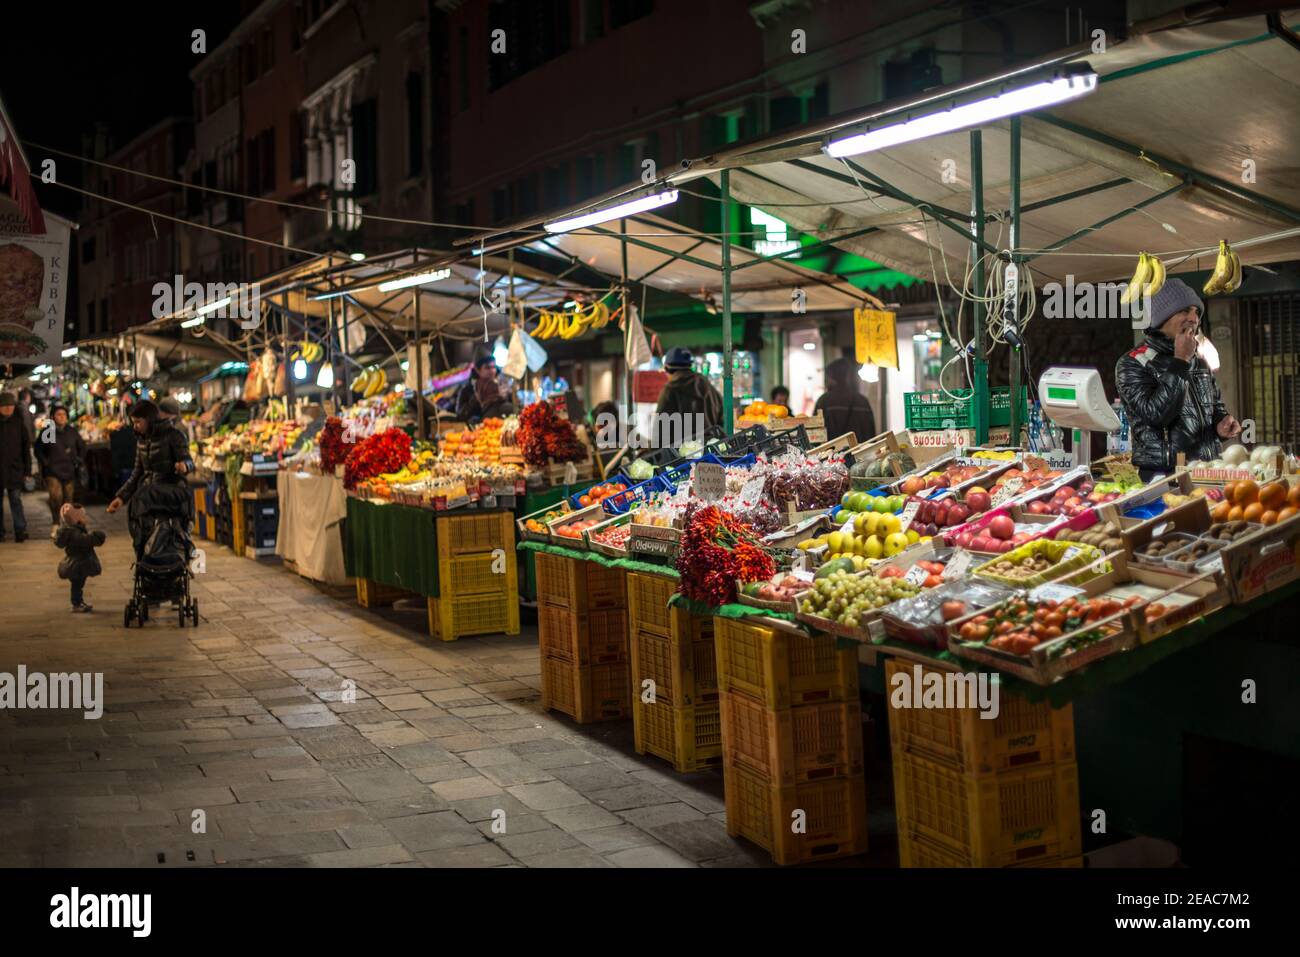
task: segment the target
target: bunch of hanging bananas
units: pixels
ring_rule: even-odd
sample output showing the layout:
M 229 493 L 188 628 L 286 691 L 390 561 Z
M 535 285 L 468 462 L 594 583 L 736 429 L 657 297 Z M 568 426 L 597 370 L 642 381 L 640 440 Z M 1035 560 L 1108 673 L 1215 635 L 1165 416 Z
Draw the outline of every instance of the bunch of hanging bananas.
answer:
M 1242 280 L 1242 267 L 1238 254 L 1233 251 L 1225 240 L 1220 240 L 1215 267 L 1211 276 L 1203 288 L 1203 293 L 1208 296 L 1233 292 L 1240 287 Z
M 388 379 L 386 371 L 378 367 L 372 367 L 363 371 L 351 382 L 351 390 L 365 398 L 371 398 L 383 392 L 388 387 Z
M 1154 296 L 1165 283 L 1166 275 L 1165 266 L 1160 259 L 1145 252 L 1141 252 L 1135 273 L 1121 295 L 1121 303 L 1137 302 L 1144 296 Z
M 298 343 L 290 357 L 291 362 L 301 358 L 308 363 L 318 362 L 326 353 L 323 345 L 308 340 Z
M 574 339 L 589 329 L 601 329 L 610 322 L 611 314 L 608 306 L 602 301 L 598 301 L 586 309 L 570 313 L 542 310 L 538 327 L 530 334 L 536 339 L 547 339 L 557 336 L 564 339 Z

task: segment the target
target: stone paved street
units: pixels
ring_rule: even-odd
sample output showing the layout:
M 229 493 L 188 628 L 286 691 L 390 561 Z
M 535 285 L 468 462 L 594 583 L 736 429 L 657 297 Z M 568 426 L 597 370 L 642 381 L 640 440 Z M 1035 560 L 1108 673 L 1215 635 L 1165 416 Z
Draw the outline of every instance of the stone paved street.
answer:
M 661 760 L 634 754 L 630 722 L 581 727 L 540 710 L 536 629 L 522 635 L 435 643 L 425 635 L 423 607 L 370 612 L 344 591 L 333 595 L 268 560 L 256 563 L 207 542 L 207 571 L 195 579 L 202 625 L 182 630 L 160 609 L 144 628 L 123 629 L 122 609 L 130 591 L 130 544 L 123 517 L 90 507 L 91 523 L 109 534 L 100 556 L 106 573 L 88 584 L 89 616 L 70 613 L 67 583 L 58 579 L 44 495 L 28 495 L 29 542 L 0 544 L 0 672 L 104 672 L 106 702 L 101 720 L 86 720 L 80 711 L 0 710 L 0 866 L 388 866 L 671 867 L 768 865 L 764 852 L 725 834 L 721 774 L 679 775 Z M 195 811 L 206 818 L 206 833 L 194 833 Z M 355 702 L 343 701 L 347 680 L 355 681 Z

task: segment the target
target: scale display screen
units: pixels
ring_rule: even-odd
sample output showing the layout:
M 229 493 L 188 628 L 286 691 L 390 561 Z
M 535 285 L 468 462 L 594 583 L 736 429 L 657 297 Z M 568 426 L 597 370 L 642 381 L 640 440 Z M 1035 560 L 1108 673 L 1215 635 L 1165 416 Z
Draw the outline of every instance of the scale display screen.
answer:
M 1076 390 L 1072 388 L 1049 386 L 1047 392 L 1049 399 L 1057 399 L 1073 401 L 1077 401 L 1077 395 Z

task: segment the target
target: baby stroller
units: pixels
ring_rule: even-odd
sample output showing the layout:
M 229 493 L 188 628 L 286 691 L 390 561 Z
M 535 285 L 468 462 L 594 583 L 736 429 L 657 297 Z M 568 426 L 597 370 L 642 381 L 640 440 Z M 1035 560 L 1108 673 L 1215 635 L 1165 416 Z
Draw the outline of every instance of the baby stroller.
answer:
M 135 550 L 133 596 L 124 608 L 124 625 L 129 628 L 134 618 L 142 628 L 149 617 L 149 607 L 173 601 L 178 603 L 179 625 L 184 628 L 187 617 L 196 627 L 198 623 L 198 603 L 190 594 L 191 562 L 194 551 L 188 528 L 192 517 L 192 498 L 187 486 L 154 482 L 142 486 L 129 502 L 129 527 Z

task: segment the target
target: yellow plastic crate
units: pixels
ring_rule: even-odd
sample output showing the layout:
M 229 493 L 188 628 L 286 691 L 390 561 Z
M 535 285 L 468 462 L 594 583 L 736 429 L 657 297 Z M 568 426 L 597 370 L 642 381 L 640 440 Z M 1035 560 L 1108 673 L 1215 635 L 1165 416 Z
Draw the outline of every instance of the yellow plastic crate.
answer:
M 546 710 L 557 710 L 569 715 L 581 724 L 628 718 L 631 712 L 630 668 L 627 662 L 582 666 L 557 658 L 542 656 L 541 691 L 542 707 Z
M 673 707 L 660 699 L 654 704 L 646 704 L 637 693 L 632 702 L 635 749 L 640 754 L 650 753 L 669 761 L 677 771 L 684 773 L 722 765 L 722 739 L 719 703 L 715 701 L 681 707 Z
M 626 574 L 622 569 L 608 568 L 597 563 L 538 552 L 535 556 L 538 602 L 566 607 L 579 613 L 597 609 L 622 609 L 627 607 L 625 582 Z
M 826 701 L 857 701 L 859 694 L 858 661 L 853 648 L 837 649 L 835 638 L 822 635 L 816 636 L 757 626 L 740 619 L 717 617 L 715 621 L 715 639 L 717 651 L 718 684 L 721 691 L 736 691 L 763 702 L 773 710 Z
M 860 703 L 856 701 L 804 705 L 786 709 L 770 709 L 764 703 L 735 692 L 724 692 L 721 701 L 724 754 L 727 765 L 738 765 L 760 776 L 770 784 L 784 787 L 806 782 L 863 773 L 863 741 Z
M 777 864 L 788 865 L 861 854 L 867 850 L 867 818 L 865 782 L 862 773 L 783 788 L 771 785 L 758 774 L 738 766 L 724 765 L 724 779 L 727 831 L 729 835 L 746 838 L 769 852 Z
M 680 612 L 669 607 L 668 601 L 677 590 L 677 580 L 666 576 L 629 572 L 625 575 L 627 579 L 627 600 L 630 617 L 630 628 L 668 638 L 674 636 L 674 625 L 680 626 Z
M 907 868 L 969 868 L 975 866 L 969 856 L 954 853 L 950 850 L 923 837 L 907 837 L 900 834 L 899 845 L 900 866 Z M 1083 868 L 1083 859 L 1081 854 L 1066 858 L 1034 858 L 1022 863 L 1009 866 L 1013 868 Z
M 363 607 L 372 609 L 391 605 L 398 600 L 414 597 L 421 597 L 414 593 L 404 589 L 360 577 L 355 579 L 357 601 Z
M 592 611 L 585 615 L 579 615 L 563 607 L 547 604 L 538 604 L 539 651 L 543 657 L 551 657 L 579 665 L 602 664 L 627 660 L 629 650 L 626 611 L 621 609 Z
M 999 690 L 999 715 L 993 719 L 982 719 L 977 708 L 899 708 L 889 707 L 889 727 L 892 752 L 919 755 L 963 773 L 981 774 L 1075 761 L 1075 741 L 1072 705 L 1055 710 L 1046 703 L 1032 703 L 1021 696 Z M 919 666 L 923 680 L 926 674 L 947 674 L 912 661 L 890 658 L 885 661 L 886 700 L 889 700 L 895 674 L 914 678 Z
M 1081 835 L 1077 766 L 1070 762 L 980 776 L 961 774 L 948 767 L 916 756 L 894 753 L 893 764 L 896 812 L 900 841 L 925 839 L 977 867 L 1006 867 L 1043 859 L 1067 859 L 1081 855 Z
M 517 595 L 517 562 L 514 552 L 498 554 L 491 553 L 473 554 L 441 560 L 439 564 L 439 590 L 442 595 L 462 596 L 476 594 Z
M 490 512 L 482 514 L 470 514 L 440 517 L 436 519 L 436 534 L 440 561 L 464 554 L 488 552 L 498 549 L 513 553 L 515 543 L 515 531 L 512 512 Z
M 711 701 L 716 703 L 718 696 L 715 648 L 711 618 L 701 618 L 673 610 L 682 616 L 674 630 L 681 636 L 666 637 L 634 629 L 630 629 L 630 651 L 633 663 L 633 684 L 639 698 L 647 691 L 646 681 L 652 681 L 656 702 L 678 707 Z
M 204 526 L 203 536 L 210 541 L 215 541 L 217 537 L 216 528 L 216 521 L 215 516 L 209 514 L 204 516 L 205 525 Z
M 520 633 L 519 608 L 517 596 L 512 600 L 503 600 L 501 595 L 435 596 L 428 598 L 428 622 L 431 636 L 439 640 L 448 641 L 471 635 L 494 634 L 516 635 Z

